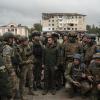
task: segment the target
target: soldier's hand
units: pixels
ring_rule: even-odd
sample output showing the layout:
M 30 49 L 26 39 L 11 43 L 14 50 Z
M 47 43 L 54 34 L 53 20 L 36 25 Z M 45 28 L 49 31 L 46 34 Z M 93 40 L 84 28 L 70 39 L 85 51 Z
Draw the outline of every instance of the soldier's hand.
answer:
M 88 77 L 89 81 L 93 82 L 91 81 L 93 81 L 93 76 L 88 76 L 87 79 Z
M 85 78 L 86 76 L 86 74 L 82 73 L 82 78 Z
M 43 64 L 42 67 L 43 68 L 46 66 Z
M 32 60 L 28 60 L 27 63 L 33 63 L 33 61 Z
M 41 75 L 41 80 L 45 79 L 44 78 L 44 70 L 42 70 Z
M 53 68 L 56 70 L 58 70 L 58 67 L 56 66 Z
M 82 86 L 81 85 L 79 82 L 75 81 L 72 81 L 74 82 L 72 83 L 78 87 Z

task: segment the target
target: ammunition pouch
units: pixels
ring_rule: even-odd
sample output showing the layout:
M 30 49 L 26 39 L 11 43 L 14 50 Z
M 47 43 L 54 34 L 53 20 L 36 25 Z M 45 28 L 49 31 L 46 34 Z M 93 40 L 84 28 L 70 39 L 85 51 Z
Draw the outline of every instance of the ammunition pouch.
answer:
M 6 67 L 4 66 L 0 66 L 0 70 L 1 72 L 5 72 L 6 71 Z
M 66 61 L 71 62 L 73 61 L 73 55 L 69 55 L 66 57 Z

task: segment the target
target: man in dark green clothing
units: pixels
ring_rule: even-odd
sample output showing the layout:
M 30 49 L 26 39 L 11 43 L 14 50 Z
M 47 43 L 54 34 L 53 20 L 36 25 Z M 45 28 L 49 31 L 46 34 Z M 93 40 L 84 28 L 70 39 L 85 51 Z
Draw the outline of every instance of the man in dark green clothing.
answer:
M 93 58 L 89 66 L 90 75 L 88 77 L 92 84 L 92 91 L 91 96 L 91 100 L 100 100 L 100 52 L 99 52 L 95 54 L 94 53 Z M 99 48 L 99 50 L 100 50 L 100 49 Z
M 50 89 L 51 91 L 51 92 L 54 96 L 55 94 L 55 71 L 57 70 L 58 60 L 58 49 L 54 42 L 53 38 L 52 37 L 48 37 L 48 42 L 45 48 L 44 47 L 43 56 L 43 63 L 42 67 L 44 68 L 44 90 L 43 95 L 46 95 L 47 94 Z

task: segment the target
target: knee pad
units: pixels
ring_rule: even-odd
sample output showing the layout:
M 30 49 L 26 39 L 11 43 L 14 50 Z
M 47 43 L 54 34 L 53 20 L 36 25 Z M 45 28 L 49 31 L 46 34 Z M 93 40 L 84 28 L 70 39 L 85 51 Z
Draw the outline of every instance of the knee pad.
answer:
M 97 84 L 97 90 L 100 91 L 100 84 Z
M 70 83 L 66 83 L 65 86 L 66 90 L 70 90 L 72 87 Z
M 82 89 L 81 87 L 82 91 L 87 92 L 91 89 L 91 85 L 87 82 L 84 82 L 80 85 L 82 85 Z

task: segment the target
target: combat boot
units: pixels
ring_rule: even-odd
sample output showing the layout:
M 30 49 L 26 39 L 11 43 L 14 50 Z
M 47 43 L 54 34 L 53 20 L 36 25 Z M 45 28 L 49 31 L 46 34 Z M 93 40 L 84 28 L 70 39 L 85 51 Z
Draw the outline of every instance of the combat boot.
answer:
M 21 96 L 21 100 L 28 100 L 25 96 Z
M 29 89 L 28 95 L 38 95 L 34 93 L 32 89 Z
M 48 90 L 44 90 L 42 94 L 42 95 L 46 95 L 48 92 Z
M 73 90 L 69 90 L 68 93 L 68 98 L 72 98 L 75 97 L 75 94 Z
M 56 90 L 52 90 L 51 93 L 53 95 L 57 94 L 56 93 Z

